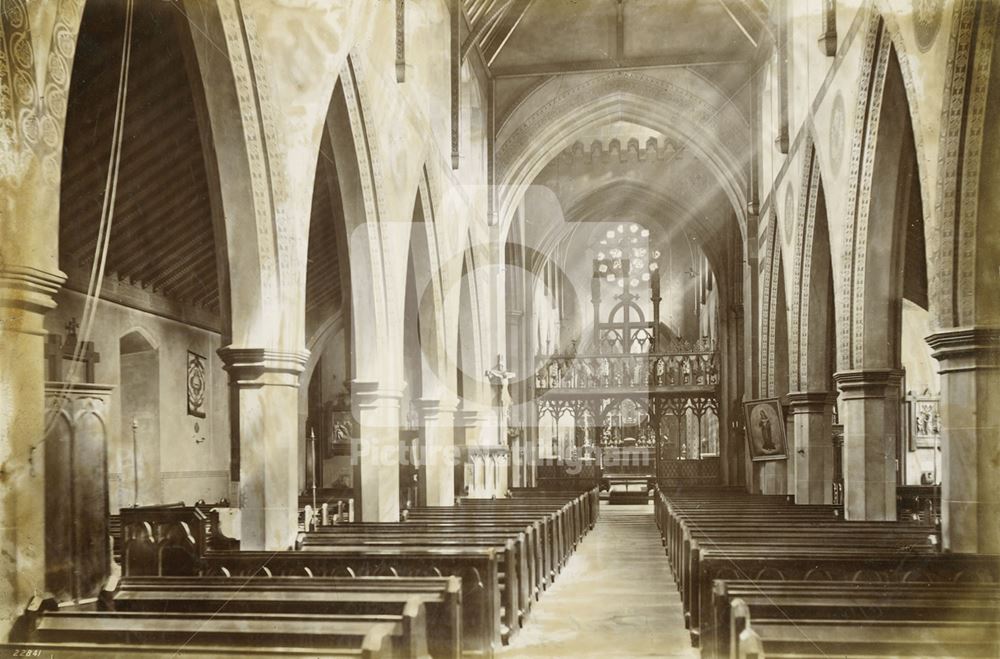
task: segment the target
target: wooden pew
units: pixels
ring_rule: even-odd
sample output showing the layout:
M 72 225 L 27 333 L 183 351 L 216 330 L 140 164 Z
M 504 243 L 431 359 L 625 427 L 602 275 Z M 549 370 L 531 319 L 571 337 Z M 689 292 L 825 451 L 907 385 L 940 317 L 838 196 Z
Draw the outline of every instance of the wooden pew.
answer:
M 505 608 L 504 623 L 512 634 L 516 634 L 527 615 L 533 589 L 529 567 L 529 553 L 523 532 L 491 532 L 479 529 L 460 531 L 453 529 L 443 533 L 441 529 L 421 530 L 410 528 L 410 523 L 368 525 L 364 528 L 354 528 L 353 524 L 338 526 L 335 531 L 310 532 L 301 535 L 298 547 L 304 550 L 323 550 L 328 547 L 361 546 L 399 547 L 416 546 L 461 546 L 492 547 L 503 555 L 499 563 L 503 603 Z
M 295 648 L 323 653 L 327 651 L 385 657 L 427 657 L 425 610 L 416 598 L 406 603 L 399 615 L 323 615 L 258 613 L 238 614 L 232 613 L 114 612 L 59 609 L 54 600 L 30 605 L 11 637 L 11 642 L 61 647 L 72 645 L 126 647 L 177 648 L 192 645 L 215 649 L 230 648 Z
M 599 497 L 599 490 L 596 485 L 592 485 L 581 492 L 576 496 L 582 499 L 588 513 L 588 517 L 591 529 L 596 522 L 599 515 L 600 498 Z M 564 497 L 568 494 L 564 491 L 541 488 L 511 488 L 509 491 L 511 499 L 528 499 L 540 497 Z
M 537 521 L 526 526 L 517 522 L 495 522 L 487 520 L 468 523 L 459 521 L 420 521 L 411 520 L 401 523 L 353 523 L 320 528 L 314 533 L 339 535 L 368 533 L 392 536 L 403 536 L 411 534 L 421 534 L 438 539 L 464 534 L 506 535 L 515 540 L 516 545 L 521 544 L 520 535 L 524 535 L 524 564 L 521 568 L 521 576 L 527 576 L 527 592 L 519 592 L 519 604 L 523 610 L 530 610 L 532 599 L 538 599 L 545 586 L 544 581 L 543 545 L 540 536 L 540 525 Z
M 127 575 L 180 576 L 191 573 L 200 556 L 210 549 L 232 549 L 236 541 L 224 537 L 219 528 L 219 517 L 216 511 L 200 506 L 185 506 L 182 502 L 175 504 L 120 509 L 120 525 L 122 556 L 122 572 Z
M 462 586 L 462 616 L 463 644 L 475 653 L 490 656 L 501 646 L 501 606 L 498 555 L 494 548 L 453 548 L 437 547 L 400 549 L 381 547 L 371 547 L 356 551 L 231 551 L 209 552 L 201 559 L 198 574 L 202 576 L 247 577 L 365 577 L 373 576 L 428 577 L 460 577 Z
M 779 497 L 737 496 L 730 492 L 698 491 L 670 497 L 658 492 L 657 517 L 681 593 L 693 643 L 698 646 L 704 623 L 711 624 L 711 588 L 714 579 L 791 579 L 862 580 L 872 578 L 890 582 L 920 580 L 937 582 L 958 579 L 994 581 L 999 563 L 993 558 L 946 556 L 936 553 L 936 545 L 929 543 L 926 527 L 886 522 L 847 522 L 830 517 L 828 507 L 796 506 Z
M 27 642 L 19 643 L 0 643 L 0 649 L 9 657 L 33 657 L 79 659 L 131 659 L 138 657 L 153 659 L 168 659 L 179 657 L 190 659 L 228 659 L 234 657 L 252 657 L 264 659 L 281 659 L 285 657 L 303 657 L 315 659 L 317 655 L 315 648 L 279 647 L 256 646 L 250 647 L 218 647 L 190 644 L 179 647 L 167 645 L 126 645 L 111 643 L 39 643 Z M 340 648 L 323 650 L 324 659 L 343 659 L 359 657 L 363 659 L 379 659 L 392 656 L 388 638 L 380 629 L 373 629 L 358 648 Z
M 409 520 L 461 520 L 471 522 L 484 520 L 533 522 L 540 521 L 543 527 L 543 538 L 545 543 L 551 543 L 552 570 L 551 577 L 560 569 L 577 543 L 584 536 L 583 525 L 569 507 L 558 503 L 523 503 L 482 501 L 474 503 L 470 500 L 463 505 L 454 507 L 427 507 L 415 509 L 409 515 Z
M 559 533 L 555 517 L 551 516 L 540 517 L 537 513 L 509 512 L 505 513 L 492 513 L 488 511 L 477 512 L 467 509 L 463 510 L 420 508 L 413 511 L 407 523 L 437 524 L 448 523 L 463 525 L 490 524 L 517 524 L 523 528 L 540 521 L 539 548 L 542 553 L 543 566 L 546 587 L 550 584 L 561 567 L 566 557 L 564 550 L 564 543 Z
M 895 583 L 871 582 L 776 581 L 716 580 L 713 590 L 713 624 L 704 626 L 701 648 L 703 657 L 725 659 L 736 655 L 737 648 L 734 642 L 746 626 L 746 615 L 763 619 L 787 618 L 792 620 L 813 619 L 844 620 L 855 619 L 944 621 L 959 620 L 997 621 L 1000 617 L 1000 590 L 996 584 L 963 584 L 916 582 Z
M 505 641 L 516 635 L 520 628 L 521 612 L 519 604 L 519 592 L 522 587 L 514 541 L 506 537 L 495 539 L 484 539 L 467 536 L 448 542 L 446 537 L 426 540 L 422 543 L 415 538 L 399 540 L 349 537 L 341 539 L 337 534 L 305 534 L 301 548 L 302 553 L 322 553 L 326 555 L 339 555 L 354 556 L 386 551 L 388 556 L 401 556 L 413 552 L 423 552 L 437 549 L 441 550 L 492 549 L 497 557 L 498 573 L 497 577 L 501 606 L 500 614 L 502 639 Z
M 1000 650 L 1000 622 L 994 621 L 957 622 L 917 621 L 890 621 L 863 619 L 839 620 L 790 620 L 786 618 L 748 620 L 746 627 L 740 635 L 737 655 L 738 659 L 773 659 L 817 657 L 899 657 L 903 656 L 924 657 L 970 658 L 997 657 Z
M 460 657 L 462 650 L 461 609 L 461 582 L 458 578 L 414 577 L 315 578 L 303 577 L 275 578 L 145 577 L 119 579 L 113 577 L 106 585 L 99 599 L 100 610 L 128 612 L 236 613 L 371 614 L 400 614 L 414 599 L 424 606 L 427 618 L 427 646 L 432 657 Z

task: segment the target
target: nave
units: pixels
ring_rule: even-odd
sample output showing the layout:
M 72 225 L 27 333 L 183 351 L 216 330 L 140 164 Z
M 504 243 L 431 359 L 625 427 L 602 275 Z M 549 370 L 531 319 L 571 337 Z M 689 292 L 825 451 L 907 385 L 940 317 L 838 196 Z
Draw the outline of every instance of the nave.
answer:
M 825 655 L 989 655 L 1000 563 L 1000 52 L 1000 1 L 981 0 L 0 0 L 0 642 L 38 643 L 54 654 L 484 655 L 647 647 L 634 626 L 654 625 L 650 651 L 775 657 L 816 655 L 795 629 L 809 627 Z
M 537 606 L 532 621 L 512 643 L 497 656 L 534 658 L 553 657 L 672 657 L 697 658 L 700 654 L 692 646 L 684 622 L 683 608 L 655 525 L 651 505 L 605 505 L 595 527 L 568 562 L 561 579 Z

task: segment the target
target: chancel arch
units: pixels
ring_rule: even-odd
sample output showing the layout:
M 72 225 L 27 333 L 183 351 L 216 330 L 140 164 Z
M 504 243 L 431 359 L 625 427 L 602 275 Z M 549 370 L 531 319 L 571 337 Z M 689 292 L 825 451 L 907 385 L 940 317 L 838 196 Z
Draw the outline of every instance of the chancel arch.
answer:
M 618 121 L 633 123 L 675 138 L 694 153 L 712 173 L 722 192 L 729 200 L 741 220 L 746 209 L 743 158 L 734 146 L 748 137 L 746 119 L 715 89 L 703 82 L 690 82 L 691 73 L 682 74 L 681 80 L 700 90 L 693 94 L 678 81 L 645 75 L 640 72 L 619 72 L 595 76 L 567 92 L 557 92 L 563 82 L 554 80 L 538 86 L 505 119 L 498 133 L 498 164 L 503 181 L 500 193 L 500 219 L 502 226 L 507 226 L 525 189 L 548 163 L 578 135 L 588 129 Z

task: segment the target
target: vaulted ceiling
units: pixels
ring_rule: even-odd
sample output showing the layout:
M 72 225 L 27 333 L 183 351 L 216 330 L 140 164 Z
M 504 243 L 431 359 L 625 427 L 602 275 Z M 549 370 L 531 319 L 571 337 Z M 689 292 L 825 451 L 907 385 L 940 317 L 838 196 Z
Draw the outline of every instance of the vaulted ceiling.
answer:
M 741 62 L 749 59 L 764 27 L 767 5 L 763 0 L 462 0 L 469 31 L 464 47 L 478 46 L 493 76 L 503 77 L 627 67 Z
M 180 38 L 179 12 L 168 2 L 136 2 L 116 199 L 110 233 L 106 272 L 170 299 L 212 310 L 219 309 L 219 290 L 208 179 L 197 107 Z M 123 3 L 112 0 L 91 0 L 87 3 L 77 46 L 67 113 L 61 199 L 60 264 L 72 276 L 89 275 L 97 244 L 111 153 L 124 30 Z

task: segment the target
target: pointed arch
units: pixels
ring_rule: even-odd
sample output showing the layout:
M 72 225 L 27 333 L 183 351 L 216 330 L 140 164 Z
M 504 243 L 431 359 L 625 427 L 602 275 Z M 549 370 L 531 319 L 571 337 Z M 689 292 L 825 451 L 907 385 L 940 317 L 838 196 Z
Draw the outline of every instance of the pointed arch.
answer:
M 835 361 L 831 364 L 829 356 L 835 349 L 835 337 L 830 336 L 836 308 L 832 279 L 832 255 L 830 250 L 828 218 L 819 157 L 810 134 L 805 147 L 795 232 L 791 238 L 793 254 L 789 300 L 789 391 L 827 391 L 830 387 Z
M 408 275 L 412 274 L 413 280 L 406 285 L 413 286 L 419 315 L 420 341 L 423 359 L 422 380 L 422 396 L 437 399 L 442 395 L 442 387 L 447 381 L 447 341 L 443 277 L 441 264 L 436 208 L 432 195 L 428 171 L 426 165 L 422 167 L 412 215 L 409 256 L 413 266 Z
M 761 262 L 760 336 L 760 367 L 761 377 L 760 394 L 765 397 L 772 397 L 785 393 L 786 383 L 782 375 L 787 369 L 787 337 L 787 319 L 785 295 L 784 270 L 782 266 L 782 248 L 777 224 L 778 219 L 773 209 L 768 218 L 768 225 L 765 229 L 764 257 Z
M 355 380 L 381 381 L 385 374 L 377 360 L 358 359 L 359 355 L 382 354 L 386 360 L 398 360 L 398 356 L 386 352 L 390 342 L 387 314 L 388 293 L 385 273 L 380 222 L 383 203 L 380 187 L 376 185 L 377 161 L 371 150 L 371 125 L 366 116 L 358 75 L 352 56 L 348 56 L 340 77 L 332 93 L 327 117 L 326 128 L 336 168 L 344 214 L 346 252 L 349 256 L 350 286 L 350 312 L 352 343 L 352 374 Z
M 510 114 L 499 131 L 497 153 L 498 168 L 501 174 L 500 193 L 500 222 L 505 234 L 525 190 L 544 167 L 582 131 L 614 121 L 626 121 L 655 130 L 679 140 L 699 158 L 712 173 L 733 207 L 745 238 L 746 190 L 744 167 L 745 154 L 737 153 L 737 145 L 749 141 L 749 128 L 744 117 L 725 99 L 717 98 L 717 93 L 695 76 L 689 83 L 704 93 L 700 95 L 672 81 L 633 72 L 616 72 L 595 78 L 563 92 L 564 80 L 554 80 L 535 89 Z M 555 98 L 546 103 L 549 94 Z
M 902 297 L 905 230 L 906 218 L 916 213 L 924 223 L 923 194 L 920 189 L 920 163 L 905 82 L 898 55 L 884 20 L 874 11 L 870 19 L 857 100 L 854 137 L 849 175 L 841 272 L 837 280 L 838 370 L 873 368 L 899 368 L 899 301 Z M 878 195 L 872 193 L 876 187 L 881 191 Z M 886 185 L 894 180 L 900 185 Z

